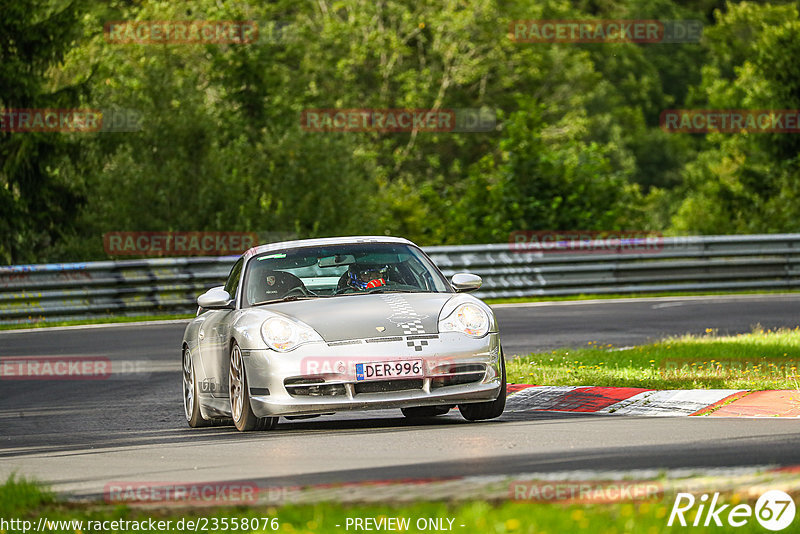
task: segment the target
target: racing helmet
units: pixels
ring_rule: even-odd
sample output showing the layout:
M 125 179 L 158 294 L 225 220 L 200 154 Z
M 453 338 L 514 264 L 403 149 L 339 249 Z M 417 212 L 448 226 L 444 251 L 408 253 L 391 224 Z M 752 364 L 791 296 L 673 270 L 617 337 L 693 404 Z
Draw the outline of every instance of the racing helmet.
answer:
M 360 290 L 370 289 L 386 285 L 385 275 L 388 270 L 388 266 L 361 265 L 353 264 L 348 267 L 348 286 Z

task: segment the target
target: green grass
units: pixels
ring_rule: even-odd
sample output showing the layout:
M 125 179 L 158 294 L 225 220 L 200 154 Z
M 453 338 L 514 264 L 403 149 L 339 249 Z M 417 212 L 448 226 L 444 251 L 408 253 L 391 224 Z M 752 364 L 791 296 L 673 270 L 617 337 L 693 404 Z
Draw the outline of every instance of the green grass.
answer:
M 48 490 L 31 481 L 25 479 L 12 476 L 4 485 L 0 486 L 0 517 L 4 518 L 13 517 L 18 517 L 31 511 L 54 505 L 56 501 L 54 494 Z
M 453 532 L 467 534 L 481 533 L 514 534 L 520 533 L 555 534 L 581 532 L 606 534 L 641 533 L 653 534 L 681 530 L 682 527 L 668 528 L 666 524 L 673 500 L 672 496 L 655 500 L 604 504 L 583 505 L 519 501 L 505 501 L 492 503 L 473 501 L 458 504 L 442 502 L 433 502 L 402 505 L 381 504 L 352 506 L 335 504 L 214 508 L 168 508 L 150 509 L 98 503 L 70 503 L 57 500 L 51 493 L 28 481 L 12 478 L 0 487 L 0 518 L 29 520 L 35 527 L 40 517 L 50 521 L 75 520 L 84 521 L 81 529 L 50 529 L 45 532 L 67 532 L 71 534 L 86 534 L 103 531 L 91 528 L 84 522 L 123 520 L 134 521 L 149 520 L 172 520 L 171 527 L 166 532 L 180 532 L 174 526 L 180 519 L 191 520 L 221 518 L 277 518 L 279 527 L 276 531 L 295 534 L 320 534 L 345 532 L 346 518 L 408 517 L 411 521 L 411 528 L 404 532 L 422 532 L 413 526 L 418 518 L 453 518 Z M 690 528 L 694 532 L 764 532 L 763 528 L 753 519 L 743 527 Z M 259 527 L 256 532 L 273 532 L 270 528 L 264 530 Z M 11 528 L 2 534 L 22 531 Z M 220 528 L 206 532 L 222 532 Z M 121 529 L 117 532 L 127 532 L 131 529 Z M 352 525 L 348 532 L 354 532 Z
M 181 319 L 186 319 L 194 317 L 194 314 L 172 314 L 170 315 L 152 315 L 130 316 L 117 316 L 78 320 L 46 322 L 41 318 L 32 319 L 30 323 L 7 325 L 0 325 L 0 330 L 9 330 L 35 328 L 43 328 L 67 326 L 120 323 L 151 321 L 157 321 Z
M 622 349 L 590 342 L 586 348 L 561 349 L 507 360 L 508 382 L 542 385 L 578 385 L 636 387 L 662 389 L 727 388 L 760 390 L 769 389 L 800 389 L 800 328 L 773 331 L 756 329 L 752 333 L 734 336 L 719 336 L 709 329 L 704 336 L 687 336 L 668 338 L 657 343 Z

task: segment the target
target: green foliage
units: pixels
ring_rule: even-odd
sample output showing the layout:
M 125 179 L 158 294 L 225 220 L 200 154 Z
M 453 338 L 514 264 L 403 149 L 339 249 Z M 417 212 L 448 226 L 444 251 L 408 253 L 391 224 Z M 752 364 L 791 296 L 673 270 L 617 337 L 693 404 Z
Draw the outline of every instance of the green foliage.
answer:
M 19 517 L 23 514 L 44 506 L 53 505 L 56 501 L 54 493 L 50 490 L 35 482 L 12 474 L 3 484 L 0 484 L 0 513 L 2 513 L 2 517 Z
M 88 3 L 84 2 L 9 2 L 0 23 L 0 106 L 134 109 L 142 120 L 139 131 L 111 133 L 0 133 L 0 262 L 101 259 L 103 233 L 111 231 L 203 230 L 290 233 L 303 237 L 368 233 L 402 235 L 424 244 L 505 242 L 510 231 L 525 229 L 641 229 L 696 233 L 797 231 L 800 136 L 772 134 L 671 134 L 659 129 L 660 112 L 672 108 L 800 108 L 800 26 L 795 3 L 655 0 L 504 2 L 473 0 L 371 2 L 364 0 L 253 3 L 213 0 Z M 700 44 L 516 44 L 507 34 L 510 21 L 521 19 L 700 19 L 706 27 Z M 302 129 L 299 114 L 308 108 L 480 108 L 497 110 L 497 128 L 488 132 L 315 132 Z M 122 20 L 256 20 L 262 35 L 254 44 L 117 44 L 104 39 L 103 23 Z
M 709 134 L 704 150 L 684 167 L 686 199 L 681 203 L 673 220 L 675 230 L 692 233 L 741 233 L 796 232 L 800 229 L 800 140 L 796 134 L 769 133 Z M 717 11 L 718 23 L 706 32 L 711 61 L 703 69 L 702 80 L 690 99 L 697 107 L 715 109 L 748 109 L 763 110 L 800 109 L 800 66 L 796 60 L 800 55 L 800 18 L 796 4 L 774 6 L 745 2 L 738 4 L 729 3 L 725 13 Z
M 37 259 L 42 248 L 62 238 L 68 233 L 83 199 L 80 184 L 69 180 L 63 171 L 66 167 L 78 165 L 80 161 L 80 141 L 67 136 L 59 137 L 44 133 L 13 133 L 0 130 L 0 262 L 19 263 Z M 79 15 L 82 7 L 76 1 L 56 8 L 44 0 L 28 2 L 11 2 L 4 5 L 0 22 L 0 109 L 54 108 L 67 107 L 70 102 L 75 102 L 87 88 L 80 82 L 61 85 L 52 84 L 48 76 L 50 69 L 61 62 L 65 52 L 80 36 Z

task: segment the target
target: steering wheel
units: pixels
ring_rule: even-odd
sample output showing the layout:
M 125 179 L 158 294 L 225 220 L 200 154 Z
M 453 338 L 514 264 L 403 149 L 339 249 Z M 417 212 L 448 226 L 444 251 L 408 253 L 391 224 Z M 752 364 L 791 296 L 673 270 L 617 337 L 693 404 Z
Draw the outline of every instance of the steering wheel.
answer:
M 337 288 L 333 293 L 333 295 L 336 295 L 343 294 L 349 290 L 354 292 L 358 292 L 357 291 L 356 289 L 349 286 L 343 286 L 345 287 Z
M 284 296 L 284 298 L 293 294 L 297 293 L 301 296 L 311 296 L 313 295 L 308 289 L 301 285 L 302 286 L 296 286 L 290 289 Z

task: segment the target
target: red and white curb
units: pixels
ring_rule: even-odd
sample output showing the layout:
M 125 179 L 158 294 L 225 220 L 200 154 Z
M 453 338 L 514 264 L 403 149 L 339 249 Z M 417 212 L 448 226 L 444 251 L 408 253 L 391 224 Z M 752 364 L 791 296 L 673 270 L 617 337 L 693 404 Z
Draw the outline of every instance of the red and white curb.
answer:
M 783 467 L 767 464 L 735 467 L 613 470 L 579 470 L 552 472 L 527 472 L 515 474 L 481 475 L 418 479 L 380 480 L 300 486 L 273 486 L 261 487 L 251 482 L 238 483 L 243 487 L 252 487 L 253 499 L 246 502 L 247 506 L 256 504 L 263 505 L 311 504 L 321 502 L 334 502 L 350 504 L 373 503 L 413 503 L 423 501 L 465 501 L 472 500 L 495 501 L 515 500 L 548 502 L 593 503 L 669 499 L 677 492 L 707 493 L 714 492 L 737 494 L 743 499 L 756 498 L 767 488 L 780 490 L 792 494 L 800 494 L 800 466 Z M 183 500 L 167 501 L 138 500 L 134 497 L 125 504 L 144 507 L 185 506 Z M 198 487 L 218 487 L 220 482 L 194 483 Z M 217 501 L 198 504 L 219 505 Z
M 364 503 L 483 500 L 567 501 L 572 502 L 618 502 L 647 498 L 664 499 L 680 490 L 700 493 L 712 491 L 738 494 L 743 498 L 757 498 L 766 488 L 777 489 L 793 494 L 800 493 L 800 466 L 780 467 L 771 465 L 728 468 L 699 468 L 613 470 L 582 470 L 555 472 L 532 472 L 509 475 L 485 475 L 443 478 L 371 481 L 337 484 L 324 484 L 293 488 L 282 495 L 281 504 L 307 504 L 319 502 Z M 277 504 L 267 500 L 261 504 Z
M 507 413 L 534 411 L 576 412 L 621 415 L 660 416 L 685 416 L 708 415 L 716 417 L 800 417 L 800 391 L 784 390 L 752 392 L 748 390 L 726 389 L 658 390 L 641 388 L 578 386 L 542 386 L 510 384 L 506 408 Z

